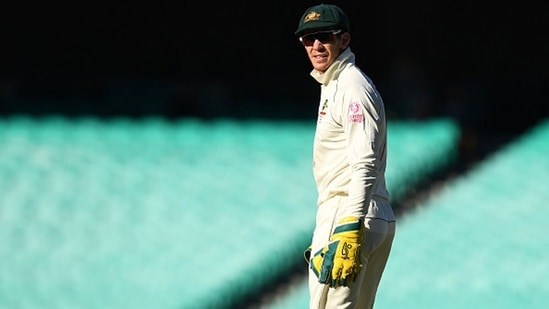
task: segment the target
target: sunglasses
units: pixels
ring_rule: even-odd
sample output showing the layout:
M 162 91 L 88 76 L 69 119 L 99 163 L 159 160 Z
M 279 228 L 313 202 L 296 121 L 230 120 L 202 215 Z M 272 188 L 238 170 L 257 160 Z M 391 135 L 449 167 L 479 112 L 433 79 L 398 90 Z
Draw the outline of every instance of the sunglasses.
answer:
M 308 46 L 312 46 L 316 40 L 320 41 L 323 45 L 324 44 L 332 42 L 337 34 L 341 33 L 341 30 L 328 30 L 326 31 L 321 31 L 309 34 L 299 37 L 299 39 L 302 43 L 303 45 Z

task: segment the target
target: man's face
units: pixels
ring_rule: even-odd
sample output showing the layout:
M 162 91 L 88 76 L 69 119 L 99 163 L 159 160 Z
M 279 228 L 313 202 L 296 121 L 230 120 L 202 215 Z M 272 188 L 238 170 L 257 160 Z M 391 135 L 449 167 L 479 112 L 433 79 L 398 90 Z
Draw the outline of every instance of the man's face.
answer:
M 302 36 L 300 40 L 303 44 L 314 69 L 321 72 L 325 72 L 328 68 L 345 48 L 349 45 L 350 37 L 349 33 L 346 32 L 342 33 L 338 30 L 329 30 L 327 31 L 321 31 L 309 33 Z

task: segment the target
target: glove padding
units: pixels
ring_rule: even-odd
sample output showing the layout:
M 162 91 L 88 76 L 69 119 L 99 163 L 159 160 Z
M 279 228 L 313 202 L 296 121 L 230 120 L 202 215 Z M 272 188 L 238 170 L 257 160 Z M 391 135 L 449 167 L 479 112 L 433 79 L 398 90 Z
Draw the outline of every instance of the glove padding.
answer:
M 362 220 L 356 217 L 346 217 L 339 221 L 333 232 L 327 245 L 323 248 L 315 253 L 310 260 L 310 267 L 318 278 L 320 283 L 327 284 L 331 287 L 346 286 L 355 280 L 362 267 L 360 260 L 360 248 L 364 229 Z

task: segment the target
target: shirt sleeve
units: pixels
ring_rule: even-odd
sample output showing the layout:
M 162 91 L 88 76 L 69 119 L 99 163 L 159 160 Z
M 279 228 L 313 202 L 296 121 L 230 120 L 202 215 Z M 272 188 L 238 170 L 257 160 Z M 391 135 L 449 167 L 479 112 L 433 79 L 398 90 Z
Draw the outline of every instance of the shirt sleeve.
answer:
M 348 189 L 348 204 L 345 211 L 350 215 L 361 216 L 365 216 L 374 188 L 375 188 L 378 175 L 379 158 L 382 150 L 377 148 L 382 147 L 379 141 L 380 125 L 380 119 L 379 106 L 375 104 L 379 96 L 373 88 L 356 87 L 345 92 L 341 113 L 341 119 L 347 144 L 346 149 L 347 158 L 351 173 Z

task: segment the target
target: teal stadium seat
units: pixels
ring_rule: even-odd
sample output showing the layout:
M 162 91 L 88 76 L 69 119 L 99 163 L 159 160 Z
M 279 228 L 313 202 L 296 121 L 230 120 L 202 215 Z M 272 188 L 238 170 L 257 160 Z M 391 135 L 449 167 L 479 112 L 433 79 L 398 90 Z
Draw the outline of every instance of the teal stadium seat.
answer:
M 152 117 L 143 119 L 111 119 L 13 116 L 0 119 L 0 308 L 82 309 L 157 308 L 228 308 L 246 300 L 302 260 L 303 249 L 307 246 L 313 229 L 316 197 L 311 168 L 311 154 L 314 122 L 216 119 L 207 121 L 195 119 L 172 121 Z M 389 156 L 388 185 L 396 197 L 413 187 L 417 181 L 449 163 L 454 158 L 459 131 L 452 121 L 439 119 L 423 122 L 391 123 L 389 127 L 390 152 Z

